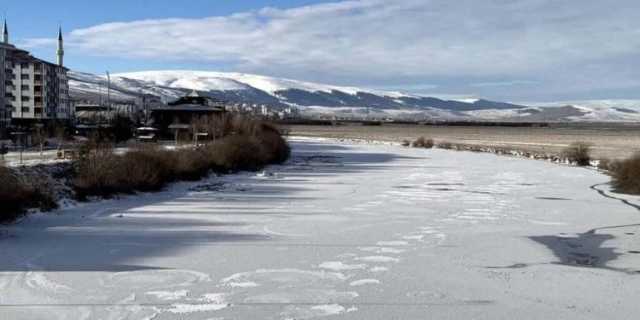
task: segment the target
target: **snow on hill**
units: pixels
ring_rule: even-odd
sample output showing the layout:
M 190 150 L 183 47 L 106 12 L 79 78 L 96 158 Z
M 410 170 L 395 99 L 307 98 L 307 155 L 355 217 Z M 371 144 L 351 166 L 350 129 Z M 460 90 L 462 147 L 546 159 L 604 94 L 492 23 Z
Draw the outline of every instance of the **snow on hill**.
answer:
M 227 77 L 223 77 L 219 74 L 210 72 L 184 71 L 180 72 L 176 71 L 160 71 L 158 72 L 144 72 L 116 74 L 112 75 L 117 78 L 126 78 L 145 82 L 159 86 L 173 88 L 183 88 L 202 91 L 213 91 L 244 90 L 250 86 Z
M 569 117 L 568 121 L 591 121 L 614 122 L 633 122 L 640 121 L 640 100 L 618 99 L 612 99 L 608 100 L 593 100 L 571 101 L 566 101 L 553 103 L 537 104 L 542 107 L 547 107 L 555 105 L 565 105 L 572 106 L 584 113 L 582 116 L 577 116 Z
M 495 120 L 544 122 L 569 121 L 640 121 L 640 101 L 632 100 L 610 100 L 515 104 L 478 99 L 443 99 L 391 91 L 370 90 L 362 88 L 330 85 L 241 73 L 173 70 L 175 71 L 151 71 L 114 74 L 111 78 L 111 99 L 118 101 L 136 101 L 143 93 L 160 97 L 164 101 L 170 101 L 186 94 L 192 90 L 197 90 L 219 99 L 235 103 L 264 104 L 277 108 L 296 105 L 306 115 L 311 117 L 330 116 L 361 118 L 366 115 L 370 117 L 402 119 L 474 120 L 485 121 Z M 106 77 L 84 73 L 70 72 L 70 87 L 72 97 L 76 99 L 98 101 L 106 96 Z
M 143 94 L 148 94 L 160 97 L 166 100 L 174 100 L 184 95 L 189 90 L 183 89 L 160 86 L 150 83 L 116 76 L 112 77 L 109 91 L 112 99 L 116 101 L 134 101 Z M 106 76 L 99 76 L 87 73 L 69 72 L 69 78 L 70 94 L 74 99 L 85 100 L 98 101 L 105 98 L 107 94 L 107 80 Z
M 417 108 L 434 108 L 458 111 L 496 108 L 498 109 L 520 107 L 515 105 L 478 99 L 464 100 L 447 100 L 402 93 L 394 91 L 383 91 L 352 87 L 328 85 L 294 80 L 239 73 L 206 72 L 202 71 L 149 71 L 117 74 L 112 76 L 112 88 L 125 96 L 144 93 L 157 94 L 169 99 L 186 90 L 200 90 L 230 101 L 302 106 L 341 107 L 359 107 L 380 109 Z M 100 87 L 105 87 L 105 77 L 72 72 L 71 76 L 73 93 L 86 94 L 90 92 L 99 93 Z
M 231 73 L 200 71 L 148 71 L 146 72 L 139 72 L 116 74 L 114 76 L 144 81 L 154 83 L 157 85 L 178 88 L 186 88 L 205 91 L 218 91 L 241 90 L 247 89 L 251 87 L 261 90 L 270 94 L 275 95 L 280 91 L 295 89 L 313 92 L 326 92 L 339 91 L 351 94 L 355 94 L 360 91 L 367 91 L 358 88 L 333 86 L 300 81 L 248 74 L 240 73 Z

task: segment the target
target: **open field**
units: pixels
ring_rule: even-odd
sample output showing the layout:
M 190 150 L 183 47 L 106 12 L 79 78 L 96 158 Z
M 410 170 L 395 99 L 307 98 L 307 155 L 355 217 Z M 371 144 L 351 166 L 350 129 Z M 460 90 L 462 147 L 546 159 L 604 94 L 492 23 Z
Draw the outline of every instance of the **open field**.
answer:
M 365 126 L 354 124 L 350 125 L 328 126 L 289 125 L 291 135 L 300 136 L 375 140 L 400 142 L 405 139 L 412 141 L 418 137 L 423 136 L 440 141 L 497 147 L 506 147 L 524 151 L 558 154 L 566 147 L 573 142 L 580 141 L 588 142 L 594 144 L 593 153 L 594 158 L 622 159 L 640 151 L 640 125 L 608 124 L 593 124 L 553 125 L 544 128 L 524 127 L 444 126 L 404 125 L 386 124 L 382 126 Z
M 607 176 L 590 169 L 477 153 L 403 148 L 399 146 L 308 141 L 293 141 L 293 157 L 288 163 L 259 174 L 249 173 L 209 178 L 198 182 L 178 183 L 163 192 L 90 203 L 45 214 L 31 215 L 15 225 L 0 226 L 0 313 L 3 319 L 422 319 L 540 319 L 637 319 L 640 279 L 638 198 L 610 193 Z

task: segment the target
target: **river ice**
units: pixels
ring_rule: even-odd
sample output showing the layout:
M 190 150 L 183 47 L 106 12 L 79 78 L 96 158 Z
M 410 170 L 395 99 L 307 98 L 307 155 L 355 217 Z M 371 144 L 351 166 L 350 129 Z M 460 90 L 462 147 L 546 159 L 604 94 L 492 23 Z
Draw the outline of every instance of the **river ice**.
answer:
M 272 167 L 264 173 L 215 177 L 195 183 L 180 183 L 163 192 L 84 204 L 52 213 L 32 215 L 17 224 L 0 227 L 0 319 L 325 319 L 636 319 L 640 289 L 640 213 L 633 205 L 638 198 L 611 194 L 606 184 L 608 177 L 593 170 L 487 154 L 402 148 L 398 146 L 307 140 L 293 141 L 293 158 L 287 165 Z

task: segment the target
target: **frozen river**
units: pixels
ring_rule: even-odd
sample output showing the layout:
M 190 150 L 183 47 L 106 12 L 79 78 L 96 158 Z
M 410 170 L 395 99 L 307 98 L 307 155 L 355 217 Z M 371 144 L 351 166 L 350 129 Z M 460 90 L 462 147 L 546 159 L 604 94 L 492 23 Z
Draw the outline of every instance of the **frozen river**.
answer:
M 44 215 L 34 215 L 10 227 L 0 227 L 0 319 L 502 319 L 637 319 L 640 291 L 640 214 L 632 197 L 625 202 L 607 191 L 608 177 L 593 170 L 556 165 L 544 162 L 453 151 L 409 149 L 396 146 L 297 141 L 289 165 L 270 168 L 266 174 L 244 174 L 175 185 L 165 192 L 87 204 Z

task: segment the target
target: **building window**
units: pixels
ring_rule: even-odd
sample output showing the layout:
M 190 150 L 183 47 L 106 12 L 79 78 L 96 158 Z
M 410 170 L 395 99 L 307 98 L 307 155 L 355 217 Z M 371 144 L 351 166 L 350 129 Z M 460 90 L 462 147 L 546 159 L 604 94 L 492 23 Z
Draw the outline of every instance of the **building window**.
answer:
M 22 74 L 21 77 L 22 80 L 29 80 L 30 78 L 28 74 Z
M 22 96 L 21 99 L 21 101 L 26 102 L 30 101 L 30 97 L 28 96 Z
M 21 90 L 28 90 L 30 89 L 29 85 L 21 85 Z
M 21 66 L 21 68 L 26 69 L 24 68 L 29 68 L 29 64 L 27 63 L 22 63 Z
M 23 112 L 21 113 L 29 113 L 30 111 L 29 107 L 22 107 L 21 111 Z

